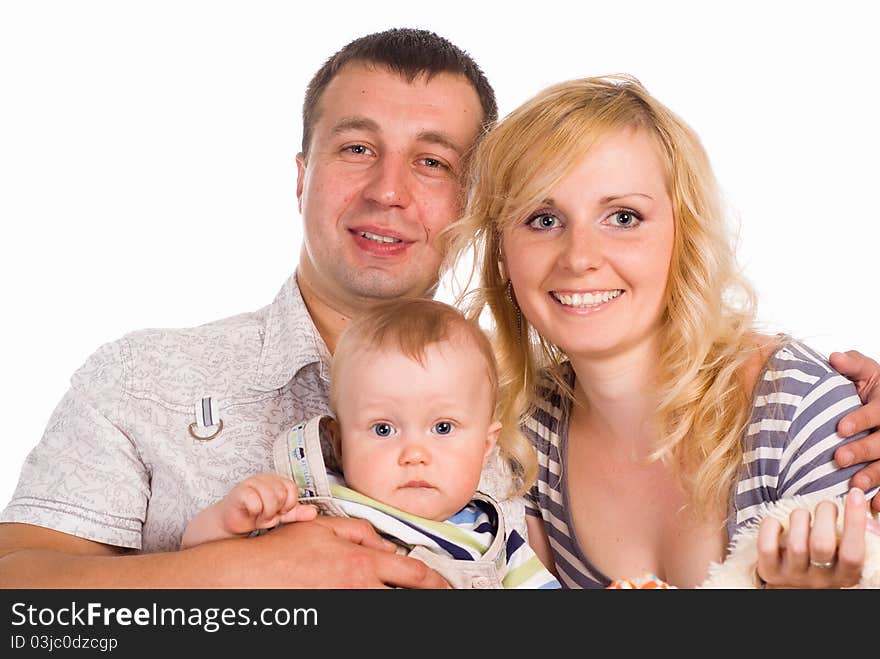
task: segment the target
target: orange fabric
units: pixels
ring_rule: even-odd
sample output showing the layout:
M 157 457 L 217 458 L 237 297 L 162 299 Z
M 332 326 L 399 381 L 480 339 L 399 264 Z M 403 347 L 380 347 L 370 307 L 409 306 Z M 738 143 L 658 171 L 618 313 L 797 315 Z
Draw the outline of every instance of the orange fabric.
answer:
M 648 574 L 635 579 L 618 579 L 613 581 L 606 589 L 675 589 L 676 587 L 671 585 L 652 574 Z

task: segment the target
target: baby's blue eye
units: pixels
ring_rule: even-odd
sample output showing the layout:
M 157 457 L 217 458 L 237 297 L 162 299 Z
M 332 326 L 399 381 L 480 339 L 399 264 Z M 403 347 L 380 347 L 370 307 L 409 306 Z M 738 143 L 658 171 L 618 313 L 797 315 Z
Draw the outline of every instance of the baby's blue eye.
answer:
M 372 428 L 373 432 L 377 435 L 381 437 L 387 437 L 393 434 L 393 428 L 390 423 L 381 422 L 376 424 Z
M 437 434 L 445 435 L 451 433 L 453 429 L 453 423 L 446 421 L 442 421 L 435 424 L 433 428 L 433 432 Z

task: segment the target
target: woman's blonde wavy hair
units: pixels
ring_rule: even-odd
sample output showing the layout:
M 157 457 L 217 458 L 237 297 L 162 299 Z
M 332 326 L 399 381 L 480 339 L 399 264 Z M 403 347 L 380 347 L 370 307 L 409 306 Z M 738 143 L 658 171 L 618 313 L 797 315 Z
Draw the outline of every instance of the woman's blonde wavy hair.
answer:
M 445 267 L 454 268 L 470 250 L 474 259 L 472 274 L 459 288 L 458 302 L 472 318 L 490 311 L 505 407 L 524 423 L 534 406 L 541 377 L 552 376 L 570 398 L 574 394 L 559 373 L 567 358 L 559 348 L 537 334 L 516 306 L 501 264 L 501 238 L 504 228 L 539 208 L 555 186 L 603 136 L 625 129 L 646 130 L 655 140 L 666 170 L 667 189 L 672 202 L 675 230 L 661 333 L 657 416 L 662 432 L 652 457 L 672 464 L 698 511 L 706 513 L 727 502 L 742 457 L 741 438 L 751 406 L 740 374 L 756 349 L 753 332 L 755 300 L 753 292 L 738 270 L 731 238 L 709 159 L 697 135 L 686 123 L 650 95 L 637 79 L 624 74 L 567 81 L 547 88 L 508 115 L 481 141 L 472 164 L 467 202 L 462 219 L 449 227 L 449 254 Z M 471 287 L 475 271 L 480 277 L 479 286 Z

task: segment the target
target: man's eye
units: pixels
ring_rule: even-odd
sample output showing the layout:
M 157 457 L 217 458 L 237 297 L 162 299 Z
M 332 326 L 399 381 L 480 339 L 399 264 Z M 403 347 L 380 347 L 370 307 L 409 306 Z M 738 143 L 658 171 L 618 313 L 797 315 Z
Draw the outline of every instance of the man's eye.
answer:
M 451 422 L 445 421 L 435 423 L 433 427 L 433 432 L 437 434 L 444 435 L 450 434 L 454 428 L 454 426 Z
M 553 215 L 546 213 L 541 213 L 531 217 L 527 222 L 528 226 L 537 230 L 557 228 L 559 225 L 559 220 Z
M 372 428 L 373 432 L 378 436 L 382 437 L 386 437 L 390 436 L 394 433 L 394 429 L 392 425 L 384 422 L 379 422 L 381 423 L 374 424 Z
M 360 144 L 353 145 L 347 146 L 344 150 L 357 155 L 365 155 L 370 152 L 369 148 L 364 145 Z

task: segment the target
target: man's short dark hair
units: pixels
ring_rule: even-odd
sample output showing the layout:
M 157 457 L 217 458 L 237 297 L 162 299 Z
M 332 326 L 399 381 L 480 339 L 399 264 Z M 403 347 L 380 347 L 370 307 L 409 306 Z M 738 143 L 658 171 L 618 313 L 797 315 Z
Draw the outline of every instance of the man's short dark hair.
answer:
M 344 66 L 352 62 L 360 62 L 383 66 L 410 83 L 418 76 L 425 75 L 429 78 L 440 73 L 450 73 L 464 76 L 477 92 L 483 112 L 483 129 L 491 126 L 497 118 L 497 104 L 494 91 L 480 68 L 470 56 L 446 39 L 430 31 L 406 28 L 395 28 L 361 37 L 349 43 L 329 58 L 315 74 L 308 85 L 303 106 L 303 121 L 302 152 L 307 156 L 314 124 L 317 120 L 317 106 L 326 87 Z

